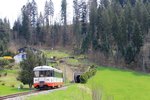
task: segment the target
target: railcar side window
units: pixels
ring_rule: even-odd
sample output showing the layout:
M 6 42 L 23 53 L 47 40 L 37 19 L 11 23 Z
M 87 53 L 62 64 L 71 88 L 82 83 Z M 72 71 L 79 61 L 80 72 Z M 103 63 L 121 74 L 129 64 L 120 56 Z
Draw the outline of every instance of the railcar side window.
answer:
M 63 76 L 63 74 L 55 71 L 54 74 L 55 77 L 62 78 Z
M 55 71 L 53 70 L 50 70 L 46 71 L 35 71 L 34 74 L 35 77 L 61 77 L 59 78 L 63 77 L 63 74 Z
M 54 71 L 52 69 L 50 72 L 50 76 L 53 77 L 54 75 Z

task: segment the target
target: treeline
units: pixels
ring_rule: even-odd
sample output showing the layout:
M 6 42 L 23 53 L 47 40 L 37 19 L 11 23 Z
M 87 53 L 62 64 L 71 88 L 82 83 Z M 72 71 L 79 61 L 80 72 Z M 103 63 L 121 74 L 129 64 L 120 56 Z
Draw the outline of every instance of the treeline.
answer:
M 10 31 L 10 26 L 9 19 L 8 21 L 5 17 L 4 19 L 0 19 L 0 56 L 3 56 L 7 54 L 8 53 L 8 49 L 6 48 L 8 48 L 9 38 L 11 30 Z
M 46 2 L 45 5 L 45 9 L 44 14 L 43 16 L 41 12 L 38 16 L 37 3 L 36 4 L 35 0 L 32 0 L 32 2 L 29 2 L 29 1 L 23 6 L 21 10 L 22 14 L 21 14 L 20 18 L 17 18 L 19 19 L 15 21 L 13 28 L 14 33 L 13 38 L 14 39 L 20 39 L 18 40 L 26 45 L 28 44 L 33 45 L 35 45 L 39 43 L 44 43 L 44 45 L 47 41 L 47 37 L 50 37 L 49 34 L 50 29 L 49 16 L 53 16 L 54 9 L 52 12 L 51 10 L 53 9 L 49 7 L 53 7 L 53 3 L 50 1 L 51 2 Z
M 144 64 L 142 65 L 138 64 L 139 60 L 141 60 L 141 56 L 140 58 L 142 48 L 145 42 L 145 37 L 149 34 L 150 30 L 150 0 L 99 0 L 101 1 L 95 0 L 89 0 L 87 3 L 86 0 L 73 0 L 73 18 L 72 24 L 68 25 L 67 22 L 67 0 L 62 0 L 61 7 L 61 12 L 60 21 L 55 22 L 53 19 L 54 13 L 55 12 L 54 7 L 55 6 L 51 0 L 49 2 L 45 2 L 44 14 L 38 14 L 36 0 L 32 0 L 32 2 L 26 2 L 28 3 L 21 8 L 22 13 L 21 17 L 14 23 L 13 30 L 13 39 L 18 40 L 22 43 L 32 45 L 47 45 L 51 47 L 60 46 L 64 46 L 62 47 L 68 46 L 74 50 L 74 53 L 91 53 L 90 58 L 102 64 L 106 65 L 110 63 L 114 64 L 115 67 L 118 63 L 123 66 L 130 65 L 145 66 Z
M 141 54 L 142 47 L 146 41 L 144 41 L 146 36 L 149 34 L 150 30 L 150 1 L 146 0 L 102 0 L 98 3 L 97 0 L 93 0 L 89 2 L 89 5 L 86 5 L 82 8 L 81 4 L 85 3 L 83 2 L 78 2 L 78 0 L 74 0 L 74 6 L 75 14 L 73 26 L 74 26 L 74 31 L 76 39 L 76 49 L 80 48 L 81 53 L 92 52 L 90 56 L 93 60 L 103 65 L 116 66 L 132 67 L 134 69 L 141 69 L 145 70 L 145 69 L 149 70 L 148 66 L 145 68 L 146 65 L 140 60 L 143 60 L 142 57 L 143 54 Z
M 105 55 L 104 56 L 108 57 L 112 56 L 116 62 L 120 60 L 121 59 L 123 59 L 126 64 L 129 64 L 137 62 L 143 59 L 139 59 L 138 56 L 143 45 L 145 36 L 148 34 L 150 26 L 150 5 L 149 1 L 133 0 L 127 0 L 129 1 L 122 0 L 116 1 L 118 0 L 112 0 L 110 3 L 109 0 L 101 0 L 101 4 L 97 7 L 96 1 L 91 3 L 90 22 L 89 28 L 90 28 L 89 34 L 86 36 L 88 37 L 92 44 L 92 49 L 95 51 L 101 52 Z M 90 42 L 85 42 L 85 44 L 90 43 Z

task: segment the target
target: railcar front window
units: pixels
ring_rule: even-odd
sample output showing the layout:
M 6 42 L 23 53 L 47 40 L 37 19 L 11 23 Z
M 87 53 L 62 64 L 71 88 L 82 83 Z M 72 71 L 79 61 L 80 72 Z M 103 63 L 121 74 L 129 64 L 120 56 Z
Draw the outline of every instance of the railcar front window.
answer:
M 40 77 L 45 77 L 46 75 L 46 71 L 40 71 Z
M 52 76 L 52 72 L 49 70 L 47 71 L 40 71 L 40 77 L 51 77 Z

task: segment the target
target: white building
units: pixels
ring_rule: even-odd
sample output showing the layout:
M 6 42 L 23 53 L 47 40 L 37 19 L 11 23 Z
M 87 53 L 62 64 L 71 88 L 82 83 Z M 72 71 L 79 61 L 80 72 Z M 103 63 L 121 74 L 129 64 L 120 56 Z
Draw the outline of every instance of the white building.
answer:
M 15 56 L 14 55 L 15 63 L 19 63 L 25 59 L 26 59 L 26 54 L 27 53 L 24 52 L 20 53 Z

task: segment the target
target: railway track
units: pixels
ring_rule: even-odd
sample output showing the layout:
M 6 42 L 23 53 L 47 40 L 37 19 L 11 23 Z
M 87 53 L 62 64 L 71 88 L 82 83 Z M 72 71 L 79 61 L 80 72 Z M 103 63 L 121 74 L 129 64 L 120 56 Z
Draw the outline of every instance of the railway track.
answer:
M 45 93 L 52 92 L 53 91 L 62 89 L 71 85 L 70 83 L 69 85 L 65 85 L 59 88 L 52 89 L 48 90 L 34 90 L 27 92 L 18 93 L 4 96 L 0 96 L 0 100 L 7 100 L 8 98 L 8 100 L 12 98 L 24 96 L 33 94 L 45 92 Z
M 5 96 L 0 96 L 0 100 L 3 100 L 16 97 L 22 96 L 35 93 L 41 92 L 43 91 L 35 90 L 31 90 L 33 91 L 19 93 L 7 95 Z

